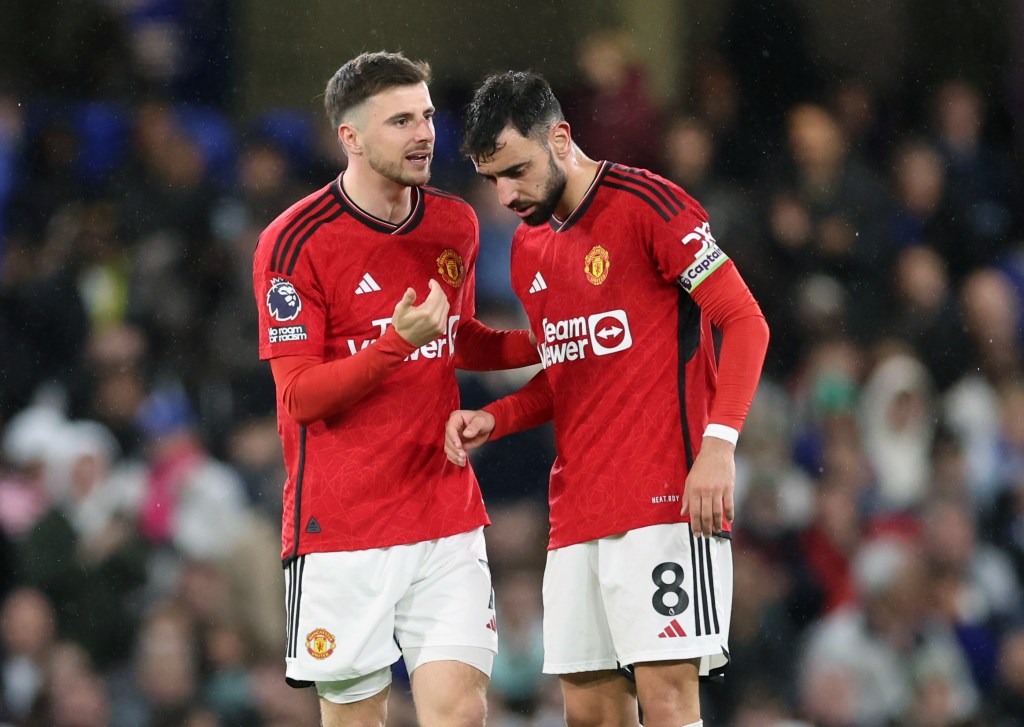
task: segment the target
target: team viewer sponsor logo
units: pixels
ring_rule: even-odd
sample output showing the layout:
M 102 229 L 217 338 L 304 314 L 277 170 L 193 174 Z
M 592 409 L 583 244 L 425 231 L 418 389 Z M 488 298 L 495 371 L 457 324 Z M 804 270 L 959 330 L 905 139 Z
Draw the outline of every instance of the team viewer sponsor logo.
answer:
M 447 355 L 451 356 L 454 352 L 457 324 L 462 316 L 457 315 L 448 317 L 447 334 L 425 344 L 406 357 L 405 361 L 414 361 L 421 358 L 428 359 L 440 358 Z M 346 341 L 350 354 L 354 355 L 359 351 L 374 343 L 386 330 L 393 320 L 389 317 L 371 321 L 371 325 L 378 329 L 378 335 L 374 337 L 360 340 L 351 338 Z
M 679 276 L 679 283 L 688 293 L 695 288 L 729 258 L 724 253 L 718 246 L 710 231 L 710 224 L 706 222 L 681 239 L 682 244 L 687 246 L 699 242 L 700 248 L 695 255 L 693 263 Z
M 293 326 L 273 327 L 268 328 L 269 341 L 271 344 L 307 340 L 307 334 L 305 325 L 297 325 Z
M 282 278 L 276 278 L 271 281 L 271 286 L 268 291 L 266 301 L 269 313 L 276 321 L 283 322 L 293 320 L 299 315 L 302 305 L 297 292 L 291 283 Z
M 598 356 L 613 354 L 631 347 L 632 339 L 627 314 L 621 309 L 556 321 L 549 321 L 546 317 L 542 322 L 543 340 L 538 346 L 542 364 L 545 368 L 568 361 L 584 360 L 589 353 Z

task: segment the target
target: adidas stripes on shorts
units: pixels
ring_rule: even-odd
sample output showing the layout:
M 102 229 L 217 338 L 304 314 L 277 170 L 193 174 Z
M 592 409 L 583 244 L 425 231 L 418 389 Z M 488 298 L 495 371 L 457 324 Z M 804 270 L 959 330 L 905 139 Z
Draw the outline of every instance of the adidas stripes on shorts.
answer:
M 733 588 L 731 542 L 723 538 L 694 538 L 688 523 L 671 523 L 646 527 L 549 551 L 543 580 L 545 673 L 560 674 L 611 669 L 642 662 L 701 658 L 700 676 L 720 673 L 728 662 L 728 642 Z
M 368 550 L 306 554 L 291 562 L 286 569 L 286 678 L 297 687 L 310 682 L 337 682 L 369 675 L 395 663 L 404 650 L 443 647 L 472 647 L 497 653 L 497 637 L 492 587 L 482 527 L 468 532 L 424 542 Z M 390 683 L 389 671 L 380 689 Z

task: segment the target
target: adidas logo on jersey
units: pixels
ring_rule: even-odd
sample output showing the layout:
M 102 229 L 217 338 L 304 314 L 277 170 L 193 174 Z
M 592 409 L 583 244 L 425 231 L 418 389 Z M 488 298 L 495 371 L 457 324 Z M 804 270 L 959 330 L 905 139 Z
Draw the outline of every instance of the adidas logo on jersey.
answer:
M 683 629 L 676 619 L 672 619 L 667 627 L 659 634 L 659 638 L 673 638 L 684 637 L 686 635 Z
M 382 289 L 369 273 L 365 273 L 355 291 L 356 295 L 379 291 Z
M 529 289 L 529 293 L 533 294 L 547 289 L 547 284 L 540 272 L 537 272 Z

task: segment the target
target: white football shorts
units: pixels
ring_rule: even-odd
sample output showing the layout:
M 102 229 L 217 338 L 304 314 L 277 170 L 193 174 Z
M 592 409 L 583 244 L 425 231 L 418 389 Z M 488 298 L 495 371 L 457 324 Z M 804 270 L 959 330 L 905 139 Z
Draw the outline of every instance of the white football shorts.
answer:
M 614 669 L 642 662 L 701 658 L 700 676 L 720 674 L 728 662 L 728 642 L 733 588 L 731 542 L 724 537 L 694 538 L 687 522 L 651 526 L 549 551 L 543 581 L 544 673 L 559 674 Z
M 311 683 L 350 682 L 353 689 L 351 698 L 320 692 L 332 701 L 355 701 L 380 691 L 390 683 L 390 666 L 405 652 L 409 673 L 421 664 L 443 657 L 467 662 L 488 674 L 497 646 L 494 601 L 482 527 L 472 531 L 425 542 L 367 550 L 308 554 L 297 558 L 286 568 L 286 679 L 295 686 L 307 686 Z

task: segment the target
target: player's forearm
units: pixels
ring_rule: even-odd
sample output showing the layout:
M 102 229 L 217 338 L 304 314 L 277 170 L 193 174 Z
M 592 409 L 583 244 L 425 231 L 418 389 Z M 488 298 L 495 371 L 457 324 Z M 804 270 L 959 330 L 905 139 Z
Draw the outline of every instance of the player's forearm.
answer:
M 733 321 L 723 333 L 719 362 L 717 391 L 709 416 L 709 422 L 726 426 L 740 431 L 756 391 L 766 352 L 769 338 L 769 329 L 763 316 L 758 310 L 758 315 L 752 315 Z
M 357 402 L 379 385 L 416 348 L 403 339 L 393 328 L 389 328 L 377 341 L 350 357 L 324 363 L 315 357 L 294 356 L 271 359 L 271 365 L 280 400 L 289 416 L 303 426 L 341 412 Z
M 552 419 L 553 415 L 553 395 L 545 373 L 541 371 L 518 391 L 494 402 L 483 408 L 495 418 L 495 426 L 489 439 L 494 440 L 506 435 L 538 426 Z
M 723 333 L 719 358 L 717 391 L 709 416 L 710 423 L 741 430 L 758 384 L 769 340 L 769 330 L 762 311 L 734 266 L 730 263 L 714 273 L 715 279 L 710 279 L 694 292 L 695 299 L 715 326 Z
M 475 319 L 469 319 L 459 327 L 457 340 L 455 362 L 456 368 L 472 371 L 486 371 L 516 368 L 539 363 L 539 356 L 527 330 L 498 330 L 490 328 Z

